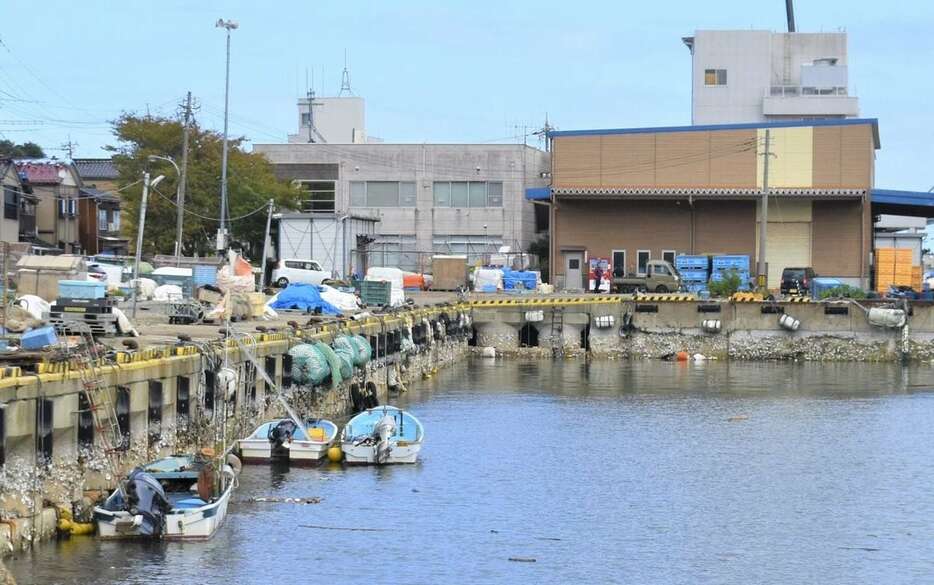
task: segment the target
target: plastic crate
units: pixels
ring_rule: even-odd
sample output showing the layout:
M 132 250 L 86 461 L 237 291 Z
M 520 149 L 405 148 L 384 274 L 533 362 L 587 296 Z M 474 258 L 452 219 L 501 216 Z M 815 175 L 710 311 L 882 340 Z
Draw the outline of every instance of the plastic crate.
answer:
M 106 295 L 106 283 L 98 281 L 87 281 L 61 280 L 59 283 L 59 297 L 63 298 L 78 299 L 103 299 Z
M 391 301 L 391 283 L 388 281 L 360 281 L 360 296 L 363 303 L 370 306 L 378 306 L 389 305 Z
M 679 272 L 686 270 L 700 270 L 707 271 L 709 267 L 709 260 L 707 256 L 697 255 L 680 255 L 675 258 L 675 266 Z
M 684 282 L 689 283 L 706 283 L 708 279 L 708 274 L 707 270 L 701 270 L 686 269 L 682 270 L 679 270 L 679 274 Z
M 742 271 L 749 272 L 750 266 L 750 257 L 747 255 L 723 255 L 719 256 L 715 256 L 712 261 L 713 271 L 715 272 L 728 270 L 732 269 Z
M 714 282 L 719 282 L 723 280 L 728 273 L 729 269 L 722 271 L 716 271 L 711 274 L 710 280 Z M 735 270 L 734 268 L 736 274 L 738 275 L 741 281 L 746 282 L 750 281 L 750 273 L 746 270 Z
M 20 343 L 23 350 L 37 350 L 57 343 L 57 337 L 54 328 L 50 326 L 46 326 L 28 331 L 22 334 Z

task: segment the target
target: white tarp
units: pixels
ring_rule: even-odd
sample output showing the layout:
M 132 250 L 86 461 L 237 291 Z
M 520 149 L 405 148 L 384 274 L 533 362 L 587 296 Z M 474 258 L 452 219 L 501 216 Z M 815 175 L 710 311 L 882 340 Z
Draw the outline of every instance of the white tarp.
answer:
M 358 298 L 354 294 L 342 292 L 328 285 L 321 285 L 321 291 L 320 295 L 323 300 L 331 304 L 342 312 L 347 313 L 359 310 Z
M 168 275 L 175 276 L 192 277 L 192 268 L 170 267 L 161 267 L 154 270 L 151 274 L 158 275 Z
M 402 306 L 405 302 L 405 297 L 403 289 L 404 277 L 404 273 L 401 269 L 384 267 L 372 267 L 368 269 L 365 280 L 370 281 L 387 281 L 391 283 L 390 296 L 390 306 Z
M 35 295 L 22 295 L 15 300 L 13 304 L 21 307 L 27 311 L 32 317 L 38 320 L 46 319 L 50 311 L 51 304 L 47 301 Z
M 153 293 L 153 299 L 156 301 L 166 302 L 167 301 L 179 301 L 183 299 L 183 291 L 178 285 L 167 284 L 156 287 Z
M 474 289 L 481 292 L 491 290 L 503 290 L 503 271 L 499 269 L 480 268 L 475 271 Z

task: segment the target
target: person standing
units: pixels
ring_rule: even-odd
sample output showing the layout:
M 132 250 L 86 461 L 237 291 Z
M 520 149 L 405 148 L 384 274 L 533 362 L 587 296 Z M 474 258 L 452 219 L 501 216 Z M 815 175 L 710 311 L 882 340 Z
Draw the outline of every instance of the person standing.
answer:
M 601 285 L 603 274 L 603 270 L 599 264 L 597 264 L 594 269 L 594 286 L 593 293 L 599 293 Z

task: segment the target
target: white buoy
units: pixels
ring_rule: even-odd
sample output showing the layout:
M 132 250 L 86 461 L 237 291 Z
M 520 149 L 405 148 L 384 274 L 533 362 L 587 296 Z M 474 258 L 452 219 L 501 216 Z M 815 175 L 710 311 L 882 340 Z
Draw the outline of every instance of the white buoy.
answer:
M 488 358 L 496 358 L 496 351 L 494 347 L 488 346 L 481 349 L 481 357 Z
M 800 320 L 796 319 L 788 314 L 782 314 L 779 319 L 779 325 L 783 328 L 790 331 L 797 331 L 800 326 Z
M 702 321 L 701 326 L 702 330 L 708 333 L 719 333 L 722 327 L 721 320 L 717 319 L 708 319 Z

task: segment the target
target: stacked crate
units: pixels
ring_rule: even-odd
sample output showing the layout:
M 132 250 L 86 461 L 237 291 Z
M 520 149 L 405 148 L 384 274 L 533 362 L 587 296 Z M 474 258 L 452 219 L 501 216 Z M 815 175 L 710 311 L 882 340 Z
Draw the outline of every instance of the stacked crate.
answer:
M 703 255 L 680 255 L 675 258 L 675 266 L 687 291 L 697 293 L 707 289 L 707 284 L 709 273 L 709 260 L 707 256 Z
M 917 291 L 922 291 L 922 266 L 913 265 L 913 251 L 908 248 L 878 248 L 875 254 L 875 274 L 876 290 L 881 294 L 885 294 L 891 286 L 903 286 L 910 287 Z
M 711 281 L 720 281 L 727 272 L 733 271 L 737 273 L 741 280 L 740 290 L 749 290 L 750 286 L 750 257 L 747 255 L 721 255 L 713 257 L 712 264 Z

